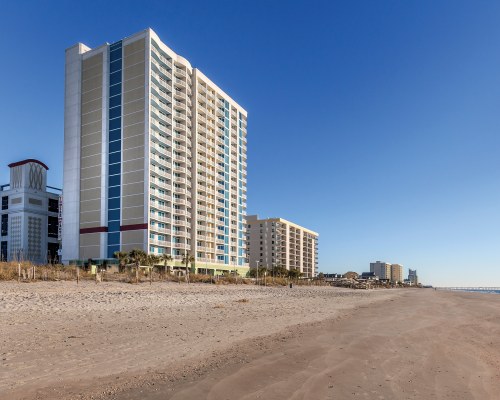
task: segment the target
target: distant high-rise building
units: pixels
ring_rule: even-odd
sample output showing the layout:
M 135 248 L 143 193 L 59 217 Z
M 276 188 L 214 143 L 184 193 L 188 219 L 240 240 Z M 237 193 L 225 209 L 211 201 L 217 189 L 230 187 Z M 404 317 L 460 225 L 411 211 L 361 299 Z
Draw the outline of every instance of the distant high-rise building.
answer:
M 10 183 L 0 186 L 1 207 L 0 260 L 7 261 L 22 259 L 36 263 L 47 263 L 58 259 L 60 215 L 59 211 L 61 190 L 47 185 L 47 173 L 48 167 L 40 161 L 33 159 L 29 159 L 9 164 L 10 172 Z
M 195 257 L 195 269 L 230 271 L 247 268 L 245 218 L 246 213 L 247 151 L 247 112 L 218 86 L 185 59 L 167 47 L 151 28 L 116 42 L 92 49 L 80 43 L 66 50 L 64 194 L 63 260 L 110 259 L 117 250 L 129 251 L 138 248 L 155 255 L 169 254 L 177 265 L 186 253 Z
M 403 266 L 399 264 L 391 264 L 391 282 L 403 282 Z
M 377 261 L 373 263 L 370 263 L 370 272 L 374 272 L 376 276 L 377 276 L 381 279 L 391 279 L 391 264 L 379 261 Z
M 385 262 L 377 261 L 370 264 L 370 272 L 372 272 L 381 279 L 387 279 L 393 282 L 403 282 L 403 266 L 399 264 L 390 264 Z
M 270 271 L 274 267 L 283 267 L 288 270 L 295 269 L 299 270 L 305 277 L 313 277 L 317 275 L 318 253 L 318 233 L 305 228 L 281 218 L 275 218 L 259 219 L 257 215 L 252 215 L 247 217 L 248 239 L 248 251 L 250 267 L 254 269 L 257 265 L 268 268 Z
M 417 270 L 415 270 L 409 269 L 408 278 L 408 280 L 411 284 L 416 285 L 418 284 L 418 281 Z

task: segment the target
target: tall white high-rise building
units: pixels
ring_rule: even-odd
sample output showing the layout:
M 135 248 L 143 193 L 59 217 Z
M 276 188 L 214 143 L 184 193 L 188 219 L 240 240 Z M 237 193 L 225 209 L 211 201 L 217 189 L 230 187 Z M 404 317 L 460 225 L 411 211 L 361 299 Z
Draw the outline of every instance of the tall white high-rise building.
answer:
M 153 30 L 147 29 L 122 40 L 92 49 L 80 43 L 66 50 L 65 125 L 63 231 L 62 253 L 64 261 L 92 259 L 110 259 L 117 250 L 127 251 L 138 248 L 157 255 L 168 254 L 179 262 L 185 253 L 195 257 L 195 267 L 210 272 L 227 270 L 244 272 L 247 267 L 245 222 L 246 208 L 246 144 L 247 112 L 204 74 L 164 44 Z

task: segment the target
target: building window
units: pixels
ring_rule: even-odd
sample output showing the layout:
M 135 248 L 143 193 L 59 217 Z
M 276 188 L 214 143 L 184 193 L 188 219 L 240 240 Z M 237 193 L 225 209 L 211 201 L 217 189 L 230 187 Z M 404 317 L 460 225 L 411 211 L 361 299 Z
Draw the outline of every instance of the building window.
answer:
M 2 199 L 2 210 L 7 210 L 8 208 L 8 196 L 3 196 Z
M 0 261 L 7 261 L 7 241 L 3 241 L 1 242 L 0 253 Z
M 1 236 L 7 236 L 8 232 L 8 214 L 3 214 L 1 218 Z
M 51 238 L 58 238 L 58 226 L 59 224 L 58 217 L 48 216 L 48 237 Z
M 58 199 L 53 199 L 49 198 L 48 201 L 48 211 L 58 213 L 59 211 L 59 203 Z

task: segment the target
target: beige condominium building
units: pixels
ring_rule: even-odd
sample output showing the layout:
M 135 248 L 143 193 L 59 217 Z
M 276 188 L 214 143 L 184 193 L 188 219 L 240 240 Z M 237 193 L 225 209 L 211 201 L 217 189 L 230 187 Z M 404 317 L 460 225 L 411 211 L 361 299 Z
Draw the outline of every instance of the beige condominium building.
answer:
M 391 281 L 394 282 L 403 282 L 403 266 L 399 264 L 391 264 Z
M 207 269 L 209 273 L 238 270 L 241 274 L 247 270 L 245 218 L 246 211 L 247 147 L 247 112 L 204 74 L 164 44 L 153 30 L 148 29 L 116 42 L 91 49 L 80 42 L 66 51 L 64 178 L 63 214 L 64 218 L 62 252 L 64 261 L 94 259 L 110 259 L 117 250 L 126 251 L 138 248 L 157 255 L 169 254 L 179 263 L 185 253 L 195 257 L 195 268 Z
M 403 266 L 399 264 L 392 264 L 379 261 L 375 261 L 377 262 L 370 263 L 370 272 L 372 272 L 381 279 L 387 279 L 393 282 L 403 282 Z
M 263 266 L 271 270 L 274 267 L 284 267 L 288 270 L 297 269 L 302 273 L 304 277 L 313 277 L 317 275 L 318 255 L 318 233 L 305 228 L 281 218 L 275 218 L 259 219 L 257 215 L 252 215 L 247 217 L 248 238 L 248 246 L 247 251 L 250 267 Z

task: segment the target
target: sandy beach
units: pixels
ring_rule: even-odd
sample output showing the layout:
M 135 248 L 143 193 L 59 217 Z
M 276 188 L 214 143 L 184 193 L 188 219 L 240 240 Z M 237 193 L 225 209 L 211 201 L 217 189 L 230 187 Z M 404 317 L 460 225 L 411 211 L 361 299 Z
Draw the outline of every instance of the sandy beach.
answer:
M 496 399 L 500 389 L 500 296 L 492 294 L 452 293 L 418 289 L 359 291 L 327 287 L 261 288 L 243 285 L 228 286 L 162 283 L 134 285 L 122 283 L 60 282 L 42 282 L 30 284 L 0 281 L 0 399 L 7 399 L 311 399 L 356 398 L 383 399 Z

